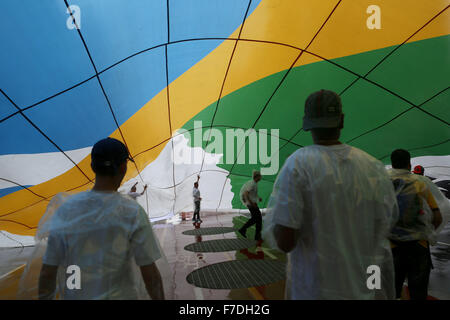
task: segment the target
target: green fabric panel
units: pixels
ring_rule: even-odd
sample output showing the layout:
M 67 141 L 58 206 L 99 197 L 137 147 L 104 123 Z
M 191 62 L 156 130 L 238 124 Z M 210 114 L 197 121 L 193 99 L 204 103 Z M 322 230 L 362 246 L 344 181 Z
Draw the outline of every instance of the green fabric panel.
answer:
M 345 117 L 341 140 L 361 149 L 388 164 L 390 154 L 394 149 L 401 148 L 410 149 L 413 156 L 432 155 L 447 155 L 449 150 L 450 128 L 444 121 L 450 121 L 448 109 L 450 100 L 450 90 L 444 91 L 448 84 L 449 65 L 449 35 L 405 44 L 397 50 L 369 75 L 368 79 L 377 82 L 379 86 L 363 79 L 358 79 L 355 84 L 342 94 L 343 108 Z M 323 88 L 342 93 L 357 77 L 353 74 L 327 61 L 322 61 L 292 69 L 281 86 L 273 97 L 256 124 L 255 129 L 279 129 L 279 170 L 288 157 L 300 147 L 313 144 L 310 133 L 301 131 L 304 103 L 309 94 Z M 246 130 L 252 127 L 275 89 L 288 70 L 284 70 L 248 85 L 226 96 L 221 98 L 213 125 L 226 137 L 226 127 L 237 127 Z M 235 143 L 234 150 L 228 150 L 223 146 L 224 162 L 228 156 L 234 162 L 239 151 L 245 151 L 244 163 L 230 164 L 225 163 L 218 166 L 229 171 L 234 198 L 232 202 L 233 208 L 243 208 L 238 194 L 243 184 L 251 178 L 252 169 L 261 169 L 261 163 L 250 163 L 248 152 L 255 142 L 248 139 L 244 147 Z M 363 75 L 385 56 L 389 54 L 395 47 L 386 48 L 332 60 L 340 65 Z M 259 193 L 263 201 L 260 207 L 266 207 L 277 174 L 270 176 L 265 176 L 259 185 Z M 202 120 L 205 127 L 210 125 L 217 103 L 216 101 L 184 125 L 185 129 L 192 128 L 194 120 Z M 426 111 L 443 120 L 443 122 L 405 102 L 403 98 L 421 106 Z M 382 88 L 384 87 L 395 92 L 399 97 Z M 441 91 L 441 93 L 426 103 L 424 102 Z M 268 142 L 268 154 L 273 155 Z M 202 141 L 202 147 L 206 148 L 206 142 Z M 286 143 L 291 138 L 292 143 Z
M 433 95 L 449 86 L 450 62 L 450 35 L 439 37 L 415 42 L 404 45 L 387 59 L 368 76 L 368 78 L 380 84 L 412 102 L 416 104 L 421 104 Z

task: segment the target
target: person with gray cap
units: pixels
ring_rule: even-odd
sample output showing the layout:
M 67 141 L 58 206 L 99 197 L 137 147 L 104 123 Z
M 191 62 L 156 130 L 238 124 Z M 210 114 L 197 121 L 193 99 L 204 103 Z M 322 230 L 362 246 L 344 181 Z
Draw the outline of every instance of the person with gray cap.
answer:
M 269 203 L 264 226 L 263 238 L 272 246 L 288 254 L 286 293 L 287 299 L 395 299 L 393 260 L 387 236 L 398 215 L 398 209 L 394 190 L 383 164 L 363 151 L 340 142 L 339 137 L 344 125 L 344 116 L 340 97 L 334 92 L 327 90 L 321 90 L 310 95 L 306 100 L 303 122 L 303 130 L 311 132 L 314 144 L 299 149 L 287 159 L 277 177 Z
M 162 257 L 160 246 L 153 232 L 149 219 L 143 208 L 135 201 L 117 191 L 127 171 L 127 161 L 132 160 L 125 145 L 116 139 L 107 138 L 97 142 L 92 148 L 91 157 L 91 166 L 96 176 L 93 190 L 58 198 L 60 205 L 53 214 L 47 213 L 45 217 L 39 224 L 38 234 L 48 233 L 48 243 L 42 261 L 38 290 L 40 299 L 53 299 L 57 292 L 62 299 L 135 299 L 149 297 L 156 299 L 164 299 L 162 280 L 156 261 Z M 66 288 L 66 268 L 77 266 L 79 273 L 79 287 Z

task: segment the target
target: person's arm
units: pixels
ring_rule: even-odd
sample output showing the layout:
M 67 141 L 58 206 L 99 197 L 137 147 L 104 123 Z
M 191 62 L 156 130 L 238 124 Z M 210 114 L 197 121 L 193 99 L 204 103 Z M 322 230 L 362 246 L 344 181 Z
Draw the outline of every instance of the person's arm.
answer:
M 290 157 L 285 163 L 277 178 L 272 191 L 267 208 L 266 216 L 264 220 L 264 226 L 263 237 L 271 247 L 287 253 L 293 250 L 298 243 L 299 238 L 305 212 L 303 196 L 304 193 L 302 187 L 307 181 L 302 174 L 302 172 L 294 158 Z
M 157 238 L 155 236 L 149 220 L 143 208 L 139 206 L 139 210 L 134 229 L 131 238 L 131 249 L 134 255 L 135 261 L 140 268 L 143 280 L 145 284 L 148 293 L 152 299 L 164 299 L 164 295 L 163 286 L 160 273 L 155 263 L 162 256 Z
M 140 268 L 143 279 L 148 293 L 153 300 L 165 300 L 163 289 L 163 285 L 160 273 L 155 263 L 154 263 L 150 265 L 141 266 Z
M 54 266 L 45 264 L 43 264 L 41 270 L 39 278 L 38 291 L 38 296 L 40 300 L 48 300 L 53 299 L 56 289 L 56 284 L 57 272 L 58 266 Z
M 442 215 L 439 209 L 434 209 L 432 210 L 433 214 L 433 219 L 432 223 L 436 229 L 441 225 L 443 220 Z
M 249 196 L 249 191 L 245 191 L 243 194 L 244 200 L 252 206 L 253 206 L 253 207 L 257 205 L 252 201 L 251 200 Z
M 298 234 L 297 230 L 283 226 L 279 225 L 275 225 L 273 232 L 279 248 L 286 253 L 287 253 L 293 250 L 296 245 L 298 238 Z
M 441 225 L 443 218 L 442 220 L 442 215 L 435 199 L 431 191 L 427 188 L 425 190 L 425 194 L 427 202 L 429 206 L 432 211 L 433 215 L 432 219 L 432 223 L 436 229 Z

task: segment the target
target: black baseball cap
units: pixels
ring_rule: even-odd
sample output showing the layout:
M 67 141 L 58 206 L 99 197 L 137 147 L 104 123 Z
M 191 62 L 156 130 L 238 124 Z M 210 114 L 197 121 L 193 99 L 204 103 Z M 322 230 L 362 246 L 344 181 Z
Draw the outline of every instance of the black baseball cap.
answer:
M 92 162 L 98 165 L 107 166 L 117 166 L 121 164 L 127 160 L 134 162 L 130 155 L 126 146 L 120 141 L 116 139 L 108 137 L 97 142 L 93 147 L 91 153 Z
M 342 116 L 342 104 L 339 95 L 332 91 L 323 89 L 322 90 L 312 93 L 307 99 L 305 103 L 305 109 L 303 121 L 303 129 L 306 131 L 316 128 L 336 128 L 339 126 Z

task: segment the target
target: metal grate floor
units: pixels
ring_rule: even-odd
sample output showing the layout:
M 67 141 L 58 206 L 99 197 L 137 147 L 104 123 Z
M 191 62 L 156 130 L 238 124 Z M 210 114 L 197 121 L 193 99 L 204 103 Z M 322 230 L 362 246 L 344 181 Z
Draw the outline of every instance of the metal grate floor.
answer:
M 237 231 L 232 227 L 208 227 L 206 228 L 202 228 L 184 231 L 182 234 L 187 235 L 201 236 L 206 235 L 212 235 L 228 233 Z
M 190 244 L 184 247 L 185 250 L 196 252 L 222 252 L 239 250 L 255 246 L 257 242 L 252 240 L 244 239 L 219 239 L 217 240 L 212 240 L 195 243 Z
M 285 263 L 274 260 L 235 260 L 209 265 L 193 271 L 186 278 L 187 282 L 197 287 L 213 289 L 235 289 L 248 288 L 258 286 L 262 286 L 285 279 Z

